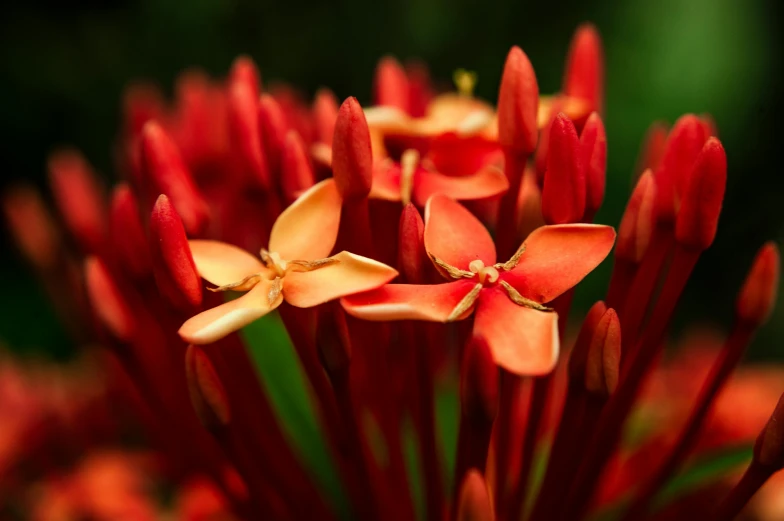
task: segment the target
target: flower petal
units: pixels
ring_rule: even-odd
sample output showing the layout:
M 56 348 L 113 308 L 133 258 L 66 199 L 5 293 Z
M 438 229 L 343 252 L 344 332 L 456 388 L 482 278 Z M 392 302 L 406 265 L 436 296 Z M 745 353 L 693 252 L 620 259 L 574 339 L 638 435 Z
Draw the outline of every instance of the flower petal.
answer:
M 540 311 L 515 304 L 503 290 L 497 287 L 483 290 L 478 300 L 474 328 L 474 334 L 485 338 L 497 364 L 511 372 L 522 375 L 543 375 L 552 371 L 557 361 L 559 349 L 559 340 L 557 324 L 558 318 L 557 313 Z
M 220 286 L 237 282 L 252 274 L 267 271 L 265 267 L 259 258 L 240 248 L 224 242 L 209 240 L 191 240 L 188 241 L 195 265 L 200 276 L 211 283 Z
M 383 160 L 375 163 L 373 170 L 373 182 L 369 196 L 370 198 L 392 201 L 401 201 L 400 178 L 401 169 L 399 164 L 390 160 Z
M 510 272 L 501 272 L 501 278 L 513 286 L 525 297 L 540 303 L 548 303 L 577 284 L 603 261 L 612 249 L 616 234 L 612 227 L 602 225 L 580 224 L 567 224 L 541 227 L 533 231 L 524 243 L 525 251 L 520 258 L 519 263 Z
M 460 269 L 467 270 L 470 262 L 476 259 L 481 259 L 485 265 L 493 265 L 496 261 L 496 255 L 495 246 L 490 235 L 482 223 L 460 204 L 442 195 L 435 195 L 428 200 L 425 209 L 425 229 L 424 236 L 425 246 L 428 253 L 451 265 Z
M 179 334 L 186 342 L 199 345 L 212 343 L 238 330 L 268 313 L 278 307 L 282 301 L 280 293 L 270 306 L 269 299 L 269 292 L 273 282 L 265 278 L 247 293 L 240 297 L 213 308 L 207 310 L 187 320 L 179 330 Z
M 449 316 L 462 300 L 473 288 L 475 283 L 464 280 L 434 285 L 388 284 L 375 290 L 346 297 L 341 300 L 342 305 L 349 314 L 367 320 L 378 321 L 411 319 L 438 322 L 446 322 Z M 459 318 L 465 318 L 473 310 L 473 306 Z
M 294 306 L 307 308 L 348 295 L 368 291 L 382 286 L 397 276 L 398 272 L 391 267 L 374 260 L 344 251 L 332 257 L 339 262 L 306 272 L 289 271 L 285 276 L 283 292 L 285 300 Z
M 415 180 L 413 197 L 418 205 L 424 206 L 430 197 L 437 194 L 445 195 L 456 200 L 471 200 L 487 198 L 505 192 L 508 188 L 508 181 L 503 172 L 499 168 L 492 166 L 487 166 L 471 176 L 459 177 L 451 177 L 435 172 L 431 172 L 424 169 L 419 169 Z
M 295 202 L 282 212 L 272 227 L 269 243 L 269 250 L 280 254 L 281 258 L 287 260 L 314 260 L 327 257 L 334 246 L 337 237 L 340 219 L 342 201 L 333 179 L 328 179 L 318 183 L 302 194 Z

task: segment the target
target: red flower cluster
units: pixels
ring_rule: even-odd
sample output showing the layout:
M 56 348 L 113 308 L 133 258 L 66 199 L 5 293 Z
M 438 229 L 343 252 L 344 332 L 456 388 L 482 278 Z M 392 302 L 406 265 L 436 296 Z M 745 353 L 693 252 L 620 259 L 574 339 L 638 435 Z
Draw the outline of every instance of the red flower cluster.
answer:
M 686 114 L 669 131 L 652 133 L 642 160 L 643 170 L 617 232 L 592 222 L 604 199 L 607 144 L 603 122 L 603 56 L 598 32 L 586 25 L 578 30 L 568 57 L 562 93 L 541 97 L 533 69 L 522 49 L 512 48 L 505 64 L 496 107 L 472 96 L 473 74 L 456 72 L 457 93 L 436 94 L 422 65 L 405 69 L 390 57 L 380 61 L 375 80 L 375 105 L 364 110 L 353 97 L 338 105 L 332 93 L 321 91 L 310 106 L 291 88 L 264 91 L 257 67 L 247 58 L 237 59 L 227 79 L 215 82 L 195 72 L 181 77 L 171 106 L 150 86 L 130 88 L 125 101 L 125 123 L 116 149 L 121 181 L 107 203 L 87 162 L 74 150 L 55 153 L 49 164 L 53 194 L 69 243 L 35 192 L 25 188 L 7 194 L 3 204 L 13 233 L 76 335 L 106 345 L 113 382 L 137 403 L 136 416 L 178 479 L 205 475 L 220 489 L 234 515 L 242 519 L 339 520 L 334 498 L 322 491 L 287 437 L 237 331 L 277 309 L 308 379 L 321 428 L 354 520 L 396 520 L 416 518 L 400 430 L 409 417 L 413 423 L 422 471 L 427 520 L 577 520 L 613 505 L 608 483 L 622 491 L 625 520 L 655 518 L 659 493 L 694 451 L 711 405 L 774 304 L 780 262 L 775 244 L 763 245 L 738 298 L 735 325 L 680 434 L 643 474 L 624 473 L 629 479 L 619 486 L 611 463 L 626 449 L 622 434 L 661 353 L 670 320 L 696 263 L 715 238 L 726 182 L 726 154 L 709 119 Z M 784 406 L 779 406 L 757 440 L 749 470 L 705 519 L 731 519 L 784 462 Z M 452 487 L 446 486 L 435 424 L 434 393 L 459 360 L 460 422 Z M 562 353 L 574 289 L 615 247 L 614 268 L 606 299 L 592 306 L 568 355 Z M 224 301 L 222 292 L 245 293 Z

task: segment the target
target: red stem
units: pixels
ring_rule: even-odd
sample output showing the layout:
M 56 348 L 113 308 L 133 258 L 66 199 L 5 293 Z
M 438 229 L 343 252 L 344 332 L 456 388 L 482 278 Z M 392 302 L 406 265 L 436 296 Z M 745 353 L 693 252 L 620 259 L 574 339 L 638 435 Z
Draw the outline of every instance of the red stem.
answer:
M 774 471 L 761 465 L 753 460 L 739 482 L 735 485 L 710 519 L 713 521 L 732 521 L 739 515 L 749 501 L 762 486 L 770 478 Z
M 522 182 L 523 173 L 525 169 L 528 156 L 505 148 L 504 153 L 504 171 L 509 183 L 508 191 L 501 197 L 496 225 L 496 242 L 499 259 L 506 259 L 513 255 L 519 245 L 517 234 L 518 224 L 517 205 Z
M 638 268 L 638 264 L 625 259 L 621 259 L 616 257 L 610 282 L 605 301 L 608 308 L 614 309 L 619 316 L 624 316 L 624 305 L 628 298 L 629 291 L 634 281 Z

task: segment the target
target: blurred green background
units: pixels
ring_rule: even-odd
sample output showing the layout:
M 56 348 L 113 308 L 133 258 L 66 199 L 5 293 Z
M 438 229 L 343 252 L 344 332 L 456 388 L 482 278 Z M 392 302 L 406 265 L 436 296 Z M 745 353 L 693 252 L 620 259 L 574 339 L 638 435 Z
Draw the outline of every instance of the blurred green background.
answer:
M 489 3 L 464 0 L 425 0 L 314 2 L 281 2 L 238 0 L 146 0 L 105 2 L 32 1 L 6 3 L 0 23 L 0 129 L 3 146 L 2 188 L 21 179 L 45 187 L 45 155 L 57 145 L 71 144 L 83 150 L 100 172 L 112 177 L 111 144 L 118 126 L 120 93 L 124 85 L 135 78 L 153 79 L 169 90 L 178 71 L 197 65 L 218 76 L 226 73 L 234 57 L 245 52 L 259 63 L 265 81 L 286 80 L 312 94 L 320 85 L 332 88 L 340 98 L 353 95 L 369 103 L 373 69 L 379 57 L 390 52 L 401 59 L 419 57 L 430 65 L 433 77 L 447 81 L 460 66 L 478 72 L 477 94 L 494 101 L 505 55 L 512 44 L 520 44 L 533 62 L 543 94 L 558 90 L 567 47 L 574 29 L 583 21 L 593 21 L 602 33 L 606 49 L 609 163 L 607 200 L 597 221 L 616 225 L 630 190 L 630 179 L 642 137 L 652 120 L 672 121 L 684 112 L 712 113 L 728 154 L 731 175 L 717 241 L 700 263 L 678 312 L 678 325 L 707 320 L 726 328 L 736 291 L 757 248 L 768 238 L 782 242 L 784 219 L 781 209 L 784 181 L 779 163 L 782 71 L 781 2 L 773 0 L 679 0 L 607 2 L 562 1 Z M 43 297 L 3 234 L 0 267 L 4 313 L 0 314 L 0 341 L 20 349 L 63 354 L 70 348 Z M 751 350 L 754 357 L 781 357 L 779 347 L 784 341 L 784 305 L 780 307 Z M 582 285 L 577 304 L 584 309 L 603 294 L 610 266 L 605 266 Z

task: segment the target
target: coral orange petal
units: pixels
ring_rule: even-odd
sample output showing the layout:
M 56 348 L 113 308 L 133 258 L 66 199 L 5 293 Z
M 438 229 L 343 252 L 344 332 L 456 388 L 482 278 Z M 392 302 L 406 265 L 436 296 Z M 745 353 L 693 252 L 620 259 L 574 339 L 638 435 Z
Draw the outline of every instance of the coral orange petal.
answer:
M 412 319 L 445 323 L 450 315 L 474 286 L 473 282 L 462 280 L 455 282 L 431 285 L 389 284 L 378 289 L 344 298 L 341 302 L 346 311 L 353 316 L 367 320 L 379 321 Z M 457 319 L 462 319 L 470 314 L 471 307 Z
M 340 219 L 342 201 L 333 179 L 327 179 L 315 185 L 302 194 L 294 203 L 281 213 L 272 228 L 269 243 L 269 251 L 279 253 L 284 260 L 314 260 L 327 257 L 334 246 L 337 237 Z
M 242 296 L 211 309 L 205 311 L 187 320 L 179 330 L 179 334 L 184 341 L 194 344 L 199 345 L 212 343 L 238 330 L 277 308 L 282 301 L 282 297 L 279 293 L 271 304 L 269 298 L 273 282 L 267 279 L 263 279 L 248 292 Z
M 474 328 L 474 334 L 485 338 L 497 364 L 511 372 L 522 375 L 543 375 L 552 371 L 557 361 L 559 349 L 559 341 L 557 323 L 558 317 L 555 312 L 540 311 L 515 304 L 504 290 L 496 287 L 483 290 L 478 300 Z
M 483 224 L 466 209 L 458 203 L 443 195 L 435 195 L 428 200 L 425 209 L 425 230 L 424 235 L 425 247 L 429 254 L 459 269 L 467 270 L 471 261 L 478 259 L 482 260 L 486 266 L 496 263 L 496 253 L 493 241 Z
M 493 166 L 487 166 L 474 175 L 463 177 L 450 177 L 438 173 L 420 169 L 414 187 L 413 198 L 419 206 L 424 206 L 431 195 L 442 194 L 457 200 L 471 200 L 487 198 L 505 192 L 508 188 L 508 181 L 502 170 Z
M 373 169 L 373 182 L 369 196 L 370 198 L 392 201 L 401 201 L 401 196 L 400 182 L 401 180 L 401 169 L 399 164 L 386 160 L 375 163 Z
M 223 242 L 210 240 L 192 240 L 188 242 L 199 275 L 206 280 L 217 286 L 221 286 L 238 282 L 250 275 L 268 270 L 260 260 L 241 248 Z
M 542 226 L 530 234 L 524 243 L 525 251 L 516 267 L 508 272 L 502 272 L 501 278 L 517 289 L 522 295 L 539 303 L 548 303 L 578 283 L 604 260 L 612 248 L 615 240 L 615 232 L 612 227 L 601 225 L 577 224 Z
M 315 306 L 344 296 L 367 291 L 377 288 L 385 284 L 397 276 L 398 272 L 391 267 L 374 260 L 344 251 L 332 257 L 338 262 L 307 272 L 289 271 L 286 276 L 283 291 L 284 299 L 294 306 L 306 308 Z

